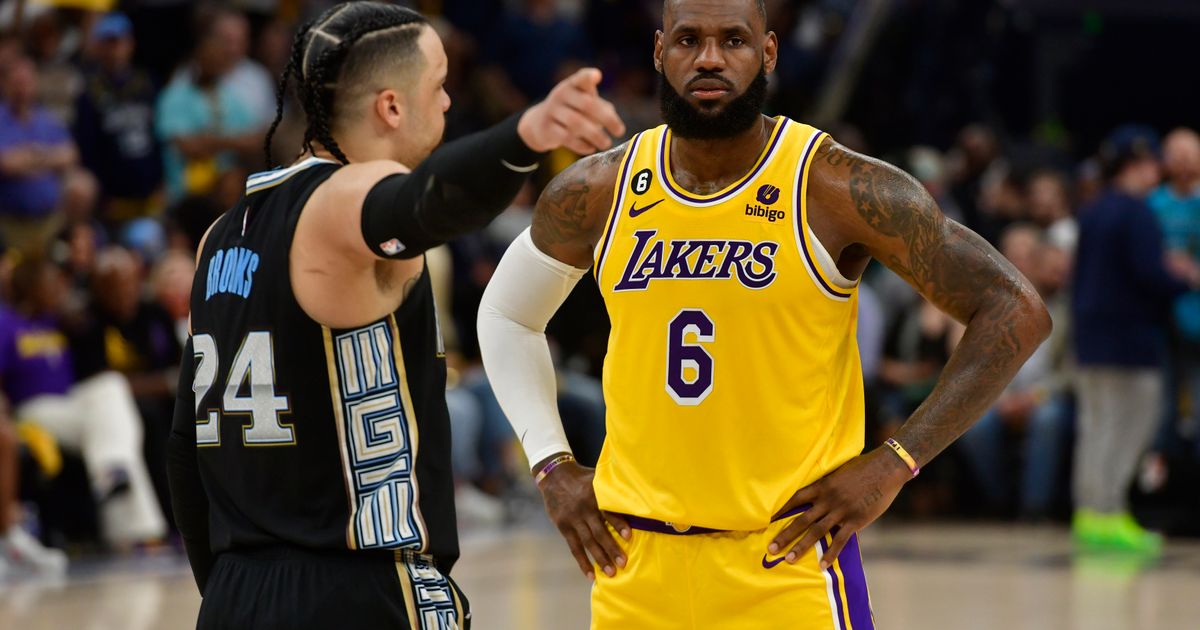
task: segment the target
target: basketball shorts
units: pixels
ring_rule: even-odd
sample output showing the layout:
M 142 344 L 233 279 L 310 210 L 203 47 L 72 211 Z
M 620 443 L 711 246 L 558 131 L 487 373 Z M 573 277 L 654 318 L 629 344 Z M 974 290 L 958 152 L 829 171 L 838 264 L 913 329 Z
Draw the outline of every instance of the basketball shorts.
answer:
M 288 547 L 274 547 L 256 550 L 223 552 L 218 556 L 204 593 L 197 626 L 198 630 L 236 629 L 277 630 L 307 629 L 318 630 L 394 629 L 401 630 L 465 630 L 470 628 L 469 604 L 455 583 L 436 569 L 430 557 L 416 554 L 336 551 L 324 552 Z
M 792 519 L 786 518 L 754 532 L 675 533 L 671 528 L 635 526 L 630 541 L 616 537 L 626 552 L 628 565 L 611 578 L 598 569 L 591 594 L 592 630 L 779 630 L 874 630 L 874 626 L 857 537 L 852 538 L 829 569 L 823 571 L 818 564 L 831 539 L 829 535 L 792 564 L 766 553 L 769 543 Z

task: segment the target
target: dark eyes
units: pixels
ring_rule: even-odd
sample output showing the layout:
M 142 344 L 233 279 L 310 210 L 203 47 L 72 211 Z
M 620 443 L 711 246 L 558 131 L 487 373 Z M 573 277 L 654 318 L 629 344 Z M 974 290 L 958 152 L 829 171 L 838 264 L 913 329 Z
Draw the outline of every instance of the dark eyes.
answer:
M 746 44 L 746 40 L 741 37 L 736 36 L 728 38 L 725 42 L 725 45 L 731 48 L 740 48 Z M 698 44 L 698 39 L 694 36 L 684 36 L 678 40 L 678 44 L 683 47 L 691 47 Z

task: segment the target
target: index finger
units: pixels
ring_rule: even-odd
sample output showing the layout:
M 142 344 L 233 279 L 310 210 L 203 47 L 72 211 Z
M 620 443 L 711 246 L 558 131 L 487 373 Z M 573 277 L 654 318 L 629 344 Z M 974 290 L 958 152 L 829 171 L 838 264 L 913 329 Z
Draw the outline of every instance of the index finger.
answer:
M 777 519 L 782 517 L 788 512 L 801 506 L 814 503 L 818 495 L 816 488 L 816 482 L 799 490 L 792 497 L 773 517 Z
M 598 92 L 598 86 L 602 79 L 602 74 L 599 69 L 592 67 L 587 67 L 578 70 L 567 78 L 565 82 L 577 88 L 594 94 Z

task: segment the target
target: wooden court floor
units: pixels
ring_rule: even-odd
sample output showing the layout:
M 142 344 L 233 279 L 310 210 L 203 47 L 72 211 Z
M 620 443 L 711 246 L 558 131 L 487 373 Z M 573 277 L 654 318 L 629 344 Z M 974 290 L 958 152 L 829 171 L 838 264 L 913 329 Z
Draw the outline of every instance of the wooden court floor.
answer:
M 1113 557 L 1074 558 L 1066 531 L 1060 528 L 886 524 L 875 525 L 862 535 L 863 553 L 879 630 L 1192 630 L 1200 628 L 1200 541 L 1171 541 L 1162 559 L 1149 566 Z M 171 555 L 149 558 L 76 562 L 64 583 L 7 582 L 0 585 L 0 630 L 129 630 L 192 628 L 200 600 L 183 560 Z M 464 557 L 453 574 L 473 601 L 476 630 L 568 630 L 588 627 L 588 583 L 578 573 L 563 544 L 546 525 L 495 532 L 472 531 L 464 534 Z

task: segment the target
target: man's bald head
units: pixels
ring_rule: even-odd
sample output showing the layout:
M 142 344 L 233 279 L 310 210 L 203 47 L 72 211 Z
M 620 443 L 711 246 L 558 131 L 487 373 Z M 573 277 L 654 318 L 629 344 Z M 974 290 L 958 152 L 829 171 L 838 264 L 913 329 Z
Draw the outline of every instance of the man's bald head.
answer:
M 1163 146 L 1163 164 L 1166 175 L 1172 182 L 1178 186 L 1189 188 L 1196 185 L 1200 178 L 1200 135 L 1188 128 L 1179 128 L 1174 130 L 1166 136 Z
M 664 26 L 675 14 L 675 8 L 679 5 L 687 4 L 689 0 L 664 0 L 663 5 L 663 18 Z M 746 4 L 753 5 L 765 28 L 767 14 L 766 9 L 766 0 L 748 0 Z

